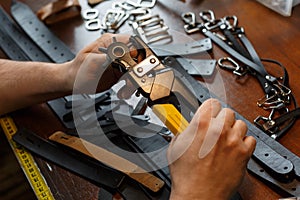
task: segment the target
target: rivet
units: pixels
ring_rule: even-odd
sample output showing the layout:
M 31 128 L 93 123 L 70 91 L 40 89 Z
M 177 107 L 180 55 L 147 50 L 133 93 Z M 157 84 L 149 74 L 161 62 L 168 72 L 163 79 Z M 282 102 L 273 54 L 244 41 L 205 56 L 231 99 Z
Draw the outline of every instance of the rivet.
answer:
M 142 67 L 138 67 L 137 71 L 140 73 L 143 72 L 143 68 Z
M 157 61 L 156 60 L 155 58 L 151 58 L 150 61 L 151 64 L 153 64 Z

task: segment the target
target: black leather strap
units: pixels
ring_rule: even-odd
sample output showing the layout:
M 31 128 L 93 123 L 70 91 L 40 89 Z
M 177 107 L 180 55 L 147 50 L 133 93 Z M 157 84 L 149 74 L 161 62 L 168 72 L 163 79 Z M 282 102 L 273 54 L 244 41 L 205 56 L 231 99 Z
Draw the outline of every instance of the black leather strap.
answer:
M 22 51 L 19 46 L 15 43 L 6 31 L 1 25 L 0 28 L 0 44 L 1 48 L 8 57 L 13 60 L 20 61 L 26 61 L 30 60 L 27 55 L 23 52 Z
M 75 56 L 66 45 L 53 34 L 36 16 L 28 6 L 20 2 L 13 1 L 11 9 L 11 13 L 14 19 L 32 40 L 42 49 L 44 53 L 48 55 L 51 60 L 56 63 L 61 63 L 72 60 Z
M 0 17 L 1 21 L 0 32 L 0 43 L 2 50 L 6 53 L 9 58 L 13 60 L 24 61 L 30 61 L 28 60 L 36 61 L 49 62 L 50 60 L 41 50 L 37 45 L 33 43 L 31 39 L 18 27 L 10 17 L 3 9 L 0 5 Z
M 272 188 L 276 189 L 276 191 L 285 196 L 292 196 L 299 197 L 300 195 L 300 185 L 298 180 L 296 179 L 293 180 L 289 182 L 281 182 L 276 179 L 276 177 L 275 177 L 263 168 L 257 163 L 252 159 L 249 160 L 247 167 L 248 168 L 250 173 L 266 184 L 272 186 Z
M 245 57 L 232 48 L 230 47 L 223 41 L 210 31 L 204 28 L 202 30 L 203 34 L 210 38 L 211 39 L 224 50 L 232 56 L 241 62 L 245 64 L 250 67 L 251 67 L 251 69 L 258 73 L 256 77 L 258 78 L 261 85 L 266 94 L 269 94 L 272 90 L 272 84 L 268 84 L 276 81 L 276 78 L 269 75 L 267 71 L 263 68 L 258 65 Z M 269 79 L 266 78 L 269 77 Z
M 249 40 L 245 35 L 244 33 L 242 34 L 238 34 L 238 37 L 245 47 L 249 53 L 250 57 L 250 59 L 252 59 L 254 63 L 255 63 L 261 67 L 264 68 L 264 66 L 260 59 L 260 58 L 257 53 L 253 46 Z
M 222 29 L 223 32 L 225 37 L 226 37 L 227 43 L 231 45 L 236 51 L 241 53 L 244 56 L 249 59 L 251 59 L 251 57 L 248 51 L 237 41 L 235 37 L 232 33 L 233 30 L 231 29 L 224 29 L 224 30 Z
M 84 156 L 80 156 L 80 155 L 69 150 L 64 150 L 61 146 L 49 141 L 42 138 L 36 134 L 29 131 L 25 129 L 18 129 L 17 133 L 13 136 L 13 140 L 26 148 L 37 155 L 42 157 L 62 167 L 71 171 L 76 174 L 81 176 L 90 181 L 100 186 L 113 191 L 117 191 L 125 176 L 119 172 L 92 160 L 88 159 Z

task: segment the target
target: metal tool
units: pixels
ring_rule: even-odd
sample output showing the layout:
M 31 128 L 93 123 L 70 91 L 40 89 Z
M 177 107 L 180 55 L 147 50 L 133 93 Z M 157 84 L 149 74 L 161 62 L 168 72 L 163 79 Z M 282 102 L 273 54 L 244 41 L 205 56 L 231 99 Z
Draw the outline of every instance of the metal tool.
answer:
M 187 104 L 190 110 L 196 110 L 199 104 L 194 94 L 182 81 L 182 77 L 174 69 L 163 64 L 148 47 L 138 36 L 132 36 L 129 41 L 144 55 L 144 59 L 139 63 L 131 57 L 129 47 L 123 43 L 119 42 L 114 39 L 114 42 L 106 49 L 101 47 L 99 50 L 107 54 L 107 58 L 109 62 L 117 64 L 122 66 L 123 70 L 127 72 L 129 79 L 132 83 L 144 97 L 146 97 L 152 102 L 160 100 L 169 97 L 173 94 L 182 101 Z

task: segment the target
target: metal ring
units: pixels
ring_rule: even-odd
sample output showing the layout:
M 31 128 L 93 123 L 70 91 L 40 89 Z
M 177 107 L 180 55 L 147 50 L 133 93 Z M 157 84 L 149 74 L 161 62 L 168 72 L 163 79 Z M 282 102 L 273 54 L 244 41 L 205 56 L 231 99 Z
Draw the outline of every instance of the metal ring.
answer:
M 94 19 L 86 21 L 85 26 L 86 29 L 92 31 L 98 30 L 104 28 L 102 24 L 101 25 L 101 20 L 99 19 Z
M 91 20 L 96 19 L 99 15 L 99 11 L 96 9 L 86 9 L 88 10 L 84 10 L 82 14 L 83 19 L 87 20 Z

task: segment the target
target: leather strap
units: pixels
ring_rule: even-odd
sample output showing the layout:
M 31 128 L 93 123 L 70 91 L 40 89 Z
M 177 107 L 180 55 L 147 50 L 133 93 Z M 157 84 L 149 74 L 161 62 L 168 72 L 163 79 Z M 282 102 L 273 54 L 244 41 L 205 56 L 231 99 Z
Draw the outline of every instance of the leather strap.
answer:
M 37 15 L 39 19 L 49 25 L 58 22 L 75 17 L 80 15 L 81 7 L 78 1 L 79 0 L 59 0 L 50 3 L 38 10 Z
M 12 2 L 11 13 L 15 20 L 26 33 L 43 51 L 46 54 L 50 57 L 53 62 L 57 63 L 61 63 L 66 62 L 72 60 L 75 56 L 66 45 L 53 34 L 36 16 L 28 6 L 20 2 L 14 1 Z
M 1 34 L 0 41 L 0 45 L 2 49 L 7 55 L 10 59 L 14 60 L 23 61 L 27 61 L 31 60 L 35 61 L 50 62 L 50 61 L 49 57 L 45 55 L 38 46 L 32 42 L 32 41 L 15 23 L 10 17 L 3 9 L 0 5 L 0 16 L 1 20 L 0 33 Z
M 218 45 L 228 53 L 235 58 L 241 62 L 245 64 L 258 73 L 257 76 L 260 81 L 259 81 L 262 86 L 262 87 L 266 94 L 269 94 L 272 90 L 271 84 L 268 83 L 276 80 L 277 79 L 273 77 L 268 74 L 266 70 L 258 65 L 247 58 L 246 58 L 235 50 L 230 47 L 223 41 L 215 35 L 210 31 L 204 28 L 202 30 L 203 34 L 210 38 L 211 39 Z M 270 79 L 268 81 L 265 77 L 270 76 Z
M 0 26 L 0 36 L 1 34 L 0 41 L 0 45 L 2 49 L 9 58 L 13 60 L 22 61 L 26 61 L 30 60 L 28 57 L 13 40 L 2 26 Z
M 270 185 L 271 185 L 273 189 L 278 192 L 279 191 L 286 196 L 294 196 L 299 197 L 300 195 L 300 185 L 298 180 L 296 179 L 291 180 L 293 181 L 284 182 L 278 181 L 276 177 L 275 177 L 266 170 L 263 169 L 255 160 L 251 159 L 250 160 L 247 166 L 249 173 L 253 175 L 257 178 L 265 183 L 265 184 Z
M 230 43 L 231 45 L 235 50 L 239 52 L 244 56 L 249 59 L 251 59 L 251 57 L 248 51 L 246 51 L 244 47 L 237 41 L 235 37 L 232 33 L 232 30 L 230 29 L 226 29 L 222 30 L 224 34 L 224 35 L 228 41 L 227 43 Z
M 82 153 L 103 163 L 106 165 L 124 173 L 133 179 L 137 181 L 152 191 L 157 192 L 164 186 L 164 182 L 160 179 L 149 173 L 135 164 L 117 155 L 106 150 L 87 141 L 81 138 L 68 135 L 62 132 L 58 131 L 49 137 L 50 140 L 54 141 L 72 148 Z
M 66 151 L 58 145 L 54 143 L 44 139 L 30 131 L 25 129 L 18 129 L 17 133 L 13 135 L 13 140 L 26 148 L 37 155 L 50 161 L 64 168 L 69 170 L 74 173 L 77 174 L 94 183 L 109 190 L 118 191 L 118 188 L 122 182 L 125 177 L 123 174 L 106 166 L 93 161 L 83 156 L 78 155 L 78 153 L 74 153 L 70 151 Z

